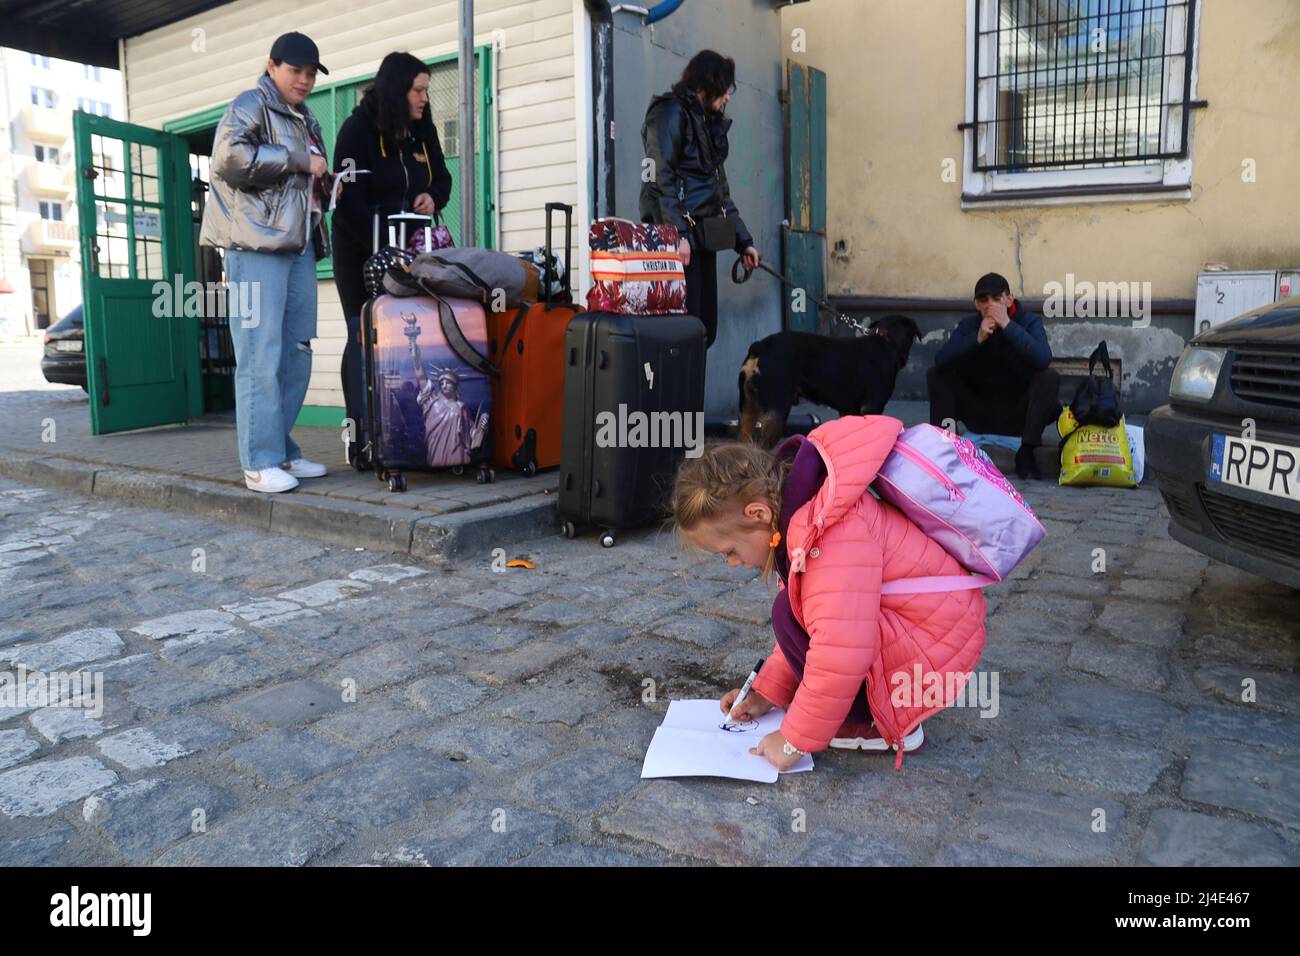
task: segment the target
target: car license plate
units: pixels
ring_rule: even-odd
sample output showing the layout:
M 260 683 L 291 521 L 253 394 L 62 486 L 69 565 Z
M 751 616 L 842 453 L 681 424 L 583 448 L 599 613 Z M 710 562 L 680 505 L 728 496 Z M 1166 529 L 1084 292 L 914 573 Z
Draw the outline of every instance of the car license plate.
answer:
M 82 343 L 74 340 L 58 340 L 54 343 L 56 351 L 79 352 L 82 350 Z
M 1228 435 L 1213 434 L 1208 477 L 1212 480 L 1278 497 L 1300 502 L 1300 448 Z

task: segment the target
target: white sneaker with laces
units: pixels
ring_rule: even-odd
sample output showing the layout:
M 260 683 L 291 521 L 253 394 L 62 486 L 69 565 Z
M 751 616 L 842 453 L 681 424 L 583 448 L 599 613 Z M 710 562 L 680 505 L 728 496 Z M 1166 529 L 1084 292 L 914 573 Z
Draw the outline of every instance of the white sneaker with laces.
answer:
M 246 485 L 250 490 L 269 493 L 285 492 L 297 487 L 299 483 L 295 477 L 284 470 L 276 467 L 269 467 L 256 471 L 243 470 Z
M 328 473 L 325 465 L 299 458 L 285 463 L 282 468 L 296 478 L 310 478 L 323 477 Z

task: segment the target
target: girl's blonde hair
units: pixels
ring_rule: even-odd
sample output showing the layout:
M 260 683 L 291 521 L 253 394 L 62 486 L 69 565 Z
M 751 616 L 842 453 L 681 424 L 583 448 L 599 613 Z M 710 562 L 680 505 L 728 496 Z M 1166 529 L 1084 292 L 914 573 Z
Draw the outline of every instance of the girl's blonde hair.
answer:
M 789 468 L 788 461 L 779 460 L 770 452 L 748 442 L 732 442 L 707 446 L 699 458 L 684 460 L 677 473 L 671 497 L 671 512 L 678 533 L 694 531 L 701 523 L 729 519 L 737 520 L 745 503 L 758 500 L 768 503 L 772 511 L 771 532 L 778 529 L 782 491 Z M 773 547 L 763 570 L 766 579 L 775 565 L 775 551 Z

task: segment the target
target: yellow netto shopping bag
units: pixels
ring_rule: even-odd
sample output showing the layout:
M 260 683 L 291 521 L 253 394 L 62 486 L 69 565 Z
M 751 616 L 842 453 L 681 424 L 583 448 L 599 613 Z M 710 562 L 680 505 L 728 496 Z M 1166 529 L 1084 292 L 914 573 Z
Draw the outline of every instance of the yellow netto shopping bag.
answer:
M 1064 438 L 1061 455 L 1060 485 L 1081 487 L 1086 486 L 1101 486 L 1135 488 L 1133 461 L 1123 417 L 1118 425 L 1109 428 L 1093 425 L 1079 426 L 1070 410 L 1065 408 L 1058 419 L 1058 430 Z

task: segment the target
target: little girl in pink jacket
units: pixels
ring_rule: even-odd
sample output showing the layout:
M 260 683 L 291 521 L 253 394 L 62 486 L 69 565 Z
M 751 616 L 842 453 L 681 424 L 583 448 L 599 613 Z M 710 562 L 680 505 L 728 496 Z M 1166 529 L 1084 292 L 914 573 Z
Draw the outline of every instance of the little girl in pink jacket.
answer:
M 920 722 L 944 707 L 931 697 L 895 692 L 921 679 L 960 687 L 976 665 L 985 639 L 985 602 L 981 590 L 881 595 L 882 582 L 901 578 L 965 574 L 965 569 L 899 510 L 873 496 L 868 488 L 896 440 L 902 423 L 886 416 L 848 416 L 823 424 L 806 436 L 793 436 L 770 453 L 746 442 L 718 445 L 683 463 L 676 479 L 671 506 L 679 533 L 691 546 L 725 557 L 731 565 L 776 570 L 782 584 L 771 610 L 776 643 L 736 718 L 750 720 L 775 706 L 788 709 L 779 731 L 766 736 L 756 750 L 782 771 L 794 765 L 803 754 L 831 747 L 898 752 L 895 765 L 925 741 Z M 731 690 L 720 702 L 727 712 L 739 691 Z

